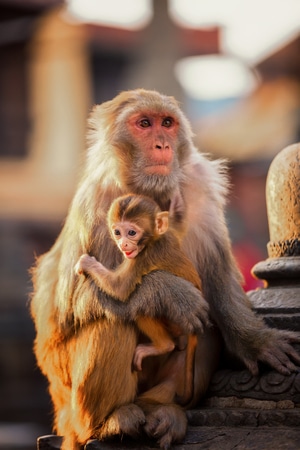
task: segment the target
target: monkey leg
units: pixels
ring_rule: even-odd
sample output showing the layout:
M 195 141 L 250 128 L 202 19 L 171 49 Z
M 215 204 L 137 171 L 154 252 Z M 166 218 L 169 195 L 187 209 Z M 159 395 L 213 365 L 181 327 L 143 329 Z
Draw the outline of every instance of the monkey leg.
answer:
M 162 363 L 156 375 L 157 366 L 152 374 L 148 373 L 148 377 L 152 377 L 154 386 L 137 397 L 136 403 L 144 411 L 146 418 L 146 423 L 144 427 L 145 432 L 151 437 L 157 439 L 161 448 L 169 448 L 172 442 L 177 442 L 183 439 L 186 433 L 187 425 L 187 421 L 185 413 L 182 408 L 174 403 L 177 391 L 181 394 L 184 390 L 180 383 L 184 383 L 185 376 L 185 372 L 186 350 L 179 351 L 175 350 L 170 354 L 166 358 L 162 357 Z M 150 360 L 145 366 L 146 370 L 148 369 Z
M 186 409 L 196 406 L 204 396 L 209 386 L 211 379 L 219 364 L 222 345 L 222 339 L 219 331 L 214 325 L 206 330 L 204 334 L 198 337 L 198 340 L 195 353 L 194 380 L 194 390 L 192 398 L 189 403 L 184 405 Z
M 165 326 L 160 323 L 158 319 L 154 319 L 150 317 L 138 317 L 137 322 L 138 328 L 153 342 L 145 344 L 140 344 L 136 347 L 133 360 L 133 365 L 135 370 L 142 371 L 142 362 L 145 357 L 149 356 L 153 356 L 160 355 L 170 352 L 175 349 L 175 344 L 170 335 L 167 331 Z
M 195 341 L 193 337 L 191 344 L 191 348 L 188 350 L 188 342 L 185 350 L 175 350 L 165 358 L 163 358 L 159 368 L 153 366 L 153 374 L 149 368 L 150 358 L 145 368 L 148 372 L 146 376 L 152 377 L 153 381 L 152 387 L 139 395 L 135 403 L 141 407 L 145 414 L 146 418 L 146 422 L 144 429 L 149 436 L 157 439 L 161 448 L 169 448 L 172 442 L 177 442 L 183 439 L 186 433 L 187 425 L 187 419 L 184 411 L 180 406 L 176 404 L 176 400 L 183 401 L 185 409 L 196 405 L 205 393 L 207 389 L 212 376 L 218 364 L 221 346 L 221 339 L 218 331 L 213 326 L 205 331 L 204 335 L 198 336 L 197 339 L 196 352 L 194 348 Z M 195 352 L 194 367 L 193 371 L 191 366 L 185 368 L 186 364 L 193 364 L 193 352 Z M 193 375 L 193 379 L 187 379 L 187 374 Z M 188 391 L 190 388 L 189 383 L 192 383 L 192 393 Z M 191 350 L 190 356 L 186 353 Z M 141 373 L 141 378 L 146 375 Z M 191 393 L 193 398 L 188 398 Z
M 156 397 L 158 396 L 161 400 L 162 390 L 166 393 L 170 390 L 169 398 L 173 398 L 174 388 L 176 391 L 176 403 L 182 406 L 186 405 L 193 399 L 194 385 L 195 354 L 197 343 L 197 335 L 191 335 L 187 336 L 180 336 L 178 339 L 178 343 L 177 347 L 178 351 L 176 358 L 176 370 L 175 372 L 174 361 L 170 370 L 163 369 L 167 372 L 164 382 L 152 389 L 152 394 Z M 155 347 L 150 344 L 139 344 L 136 349 L 134 357 L 134 362 L 137 363 L 139 355 L 146 356 L 152 356 L 169 352 L 175 349 L 175 345 L 166 332 L 164 327 L 161 327 L 170 341 L 169 347 L 163 347 L 162 351 L 158 351 Z M 174 380 L 170 376 L 171 371 L 176 374 Z M 177 372 L 182 374 L 181 378 L 179 382 Z M 155 389 L 158 389 L 158 393 L 155 393 Z
M 65 385 L 57 376 L 55 380 L 52 378 L 50 383 L 49 390 L 51 396 L 53 401 L 54 407 L 54 414 L 55 420 L 54 425 L 54 429 L 59 436 L 63 436 L 63 442 L 60 450 L 79 450 L 80 446 L 77 439 L 77 435 L 74 431 L 72 421 L 71 393 L 71 389 L 70 385 Z
M 68 375 L 68 343 L 64 343 L 56 347 L 55 352 L 49 352 L 47 360 L 48 375 L 49 381 L 49 390 L 54 406 L 54 430 L 59 436 L 63 436 L 63 440 L 61 450 L 80 450 L 81 447 L 78 441 L 77 433 L 75 432 L 73 423 L 72 402 L 72 390 Z
M 164 380 L 164 381 L 148 391 L 137 399 L 136 403 L 145 413 L 146 422 L 144 426 L 144 430 L 148 436 L 157 440 L 161 448 L 166 449 L 170 448 L 171 444 L 182 440 L 186 434 L 187 428 L 187 420 L 185 412 L 180 406 L 174 403 L 169 399 L 174 398 L 175 392 L 175 384 L 168 380 Z
M 60 448 L 62 450 L 80 450 L 82 449 L 82 445 L 79 443 L 78 442 L 76 433 L 73 433 L 75 432 L 69 430 L 69 433 L 64 436 L 62 444 Z
M 115 412 L 123 405 L 132 404 L 136 396 L 137 384 L 137 373 L 132 371 L 132 359 L 137 341 L 135 328 L 118 321 L 99 320 L 84 328 L 71 339 L 68 345 L 70 373 L 72 377 L 72 383 L 70 387 L 71 393 L 69 404 L 69 415 L 68 420 L 63 421 L 64 406 L 61 408 L 57 415 L 60 433 L 64 436 L 66 444 L 64 450 L 77 450 L 76 446 L 70 442 L 75 441 L 83 446 L 89 438 L 96 437 L 103 438 L 117 434 L 127 433 L 136 435 L 136 430 L 145 419 L 142 411 L 134 404 L 135 411 L 125 418 L 125 414 Z

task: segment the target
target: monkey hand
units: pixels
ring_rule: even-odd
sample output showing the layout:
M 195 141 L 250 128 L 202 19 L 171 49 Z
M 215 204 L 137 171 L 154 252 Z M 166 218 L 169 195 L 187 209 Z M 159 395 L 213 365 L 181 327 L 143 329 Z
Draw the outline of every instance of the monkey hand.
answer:
M 292 345 L 292 343 L 300 343 L 300 335 L 294 332 L 285 330 L 273 329 L 268 328 L 264 330 L 264 338 L 259 349 L 257 351 L 257 359 L 255 359 L 246 355 L 243 359 L 247 367 L 253 375 L 258 375 L 258 361 L 260 361 L 267 364 L 280 373 L 284 375 L 290 375 L 291 373 L 299 370 L 295 364 L 300 365 L 300 356 Z
M 167 327 L 174 331 L 174 336 L 178 336 L 182 334 L 202 334 L 207 327 L 211 326 L 209 319 L 209 308 L 207 303 L 199 292 L 197 298 L 192 298 L 189 296 L 185 299 L 185 303 L 181 304 L 178 309 L 178 303 L 170 305 L 165 315 Z M 176 327 L 178 331 L 176 334 Z
M 76 264 L 74 269 L 76 274 L 81 275 L 85 273 L 89 273 L 89 272 L 95 265 L 100 264 L 96 259 L 95 257 L 92 257 L 87 254 L 86 254 L 81 255 L 81 256 Z

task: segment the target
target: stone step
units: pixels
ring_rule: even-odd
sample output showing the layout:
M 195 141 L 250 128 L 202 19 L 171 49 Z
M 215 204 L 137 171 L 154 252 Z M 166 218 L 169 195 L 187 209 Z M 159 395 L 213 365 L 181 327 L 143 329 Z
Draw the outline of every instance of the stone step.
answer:
M 300 446 L 300 431 L 298 428 L 284 427 L 235 427 L 194 427 L 190 426 L 186 436 L 184 442 L 172 446 L 172 450 L 299 450 Z M 150 450 L 159 448 L 157 444 L 145 438 L 135 441 L 125 438 L 122 440 L 114 440 L 110 442 L 101 442 L 94 440 L 90 441 L 85 447 L 85 450 Z M 39 439 L 38 450 L 56 450 L 60 449 L 61 439 L 56 436 L 46 436 Z
M 266 410 L 235 408 L 203 408 L 188 411 L 187 412 L 189 424 L 187 435 L 182 443 L 172 446 L 174 450 L 265 450 L 300 450 L 300 408 L 281 410 Z M 135 441 L 124 436 L 122 439 L 116 438 L 106 442 L 100 442 L 96 440 L 92 440 L 87 443 L 84 450 L 148 450 L 160 448 L 155 442 L 145 437 Z M 61 445 L 61 437 L 51 435 L 38 438 L 37 450 L 59 450 Z
M 275 427 L 279 426 L 290 427 L 300 427 L 300 408 L 286 409 L 255 409 L 233 408 L 203 408 L 187 411 L 187 415 L 189 423 L 192 426 L 223 427 L 238 427 L 242 426 L 251 427 L 258 427 L 262 426 L 269 427 Z

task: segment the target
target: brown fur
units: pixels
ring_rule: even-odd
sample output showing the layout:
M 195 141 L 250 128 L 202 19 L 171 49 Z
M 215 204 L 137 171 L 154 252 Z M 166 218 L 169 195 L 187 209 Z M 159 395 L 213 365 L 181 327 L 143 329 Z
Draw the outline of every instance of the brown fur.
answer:
M 76 273 L 89 275 L 100 289 L 121 301 L 127 301 L 130 295 L 142 281 L 143 277 L 153 271 L 164 270 L 193 283 L 200 291 L 201 287 L 200 277 L 189 260 L 181 249 L 179 240 L 176 235 L 168 225 L 168 212 L 162 212 L 156 203 L 148 197 L 129 194 L 115 199 L 108 212 L 108 228 L 111 232 L 112 237 L 118 244 L 112 228 L 125 222 L 133 229 L 136 224 L 143 234 L 135 242 L 134 248 L 139 248 L 139 253 L 132 259 L 124 258 L 121 264 L 114 270 L 108 270 L 92 256 L 82 255 L 76 265 Z M 134 352 L 133 363 L 135 370 L 142 370 L 142 362 L 145 357 L 161 355 L 175 349 L 174 337 L 187 333 L 184 327 L 185 321 L 185 310 L 180 303 L 174 303 L 173 298 L 169 310 L 168 317 L 161 317 L 137 316 L 136 321 L 138 328 L 150 339 L 152 343 L 139 344 Z M 177 397 L 177 402 L 183 405 L 190 402 L 193 394 L 195 349 L 197 344 L 197 338 L 194 334 L 188 336 L 186 344 L 181 337 L 178 346 L 186 351 L 186 361 L 182 370 L 185 374 L 185 378 L 182 395 Z M 202 314 L 199 318 L 203 323 L 203 328 L 194 330 L 194 333 L 201 333 L 208 324 L 208 305 L 199 292 L 198 304 L 202 310 Z M 172 312 L 175 308 L 176 312 L 175 317 L 182 311 L 182 319 L 175 324 Z M 149 312 L 152 308 L 153 315 L 157 314 L 157 304 L 149 304 Z
M 84 254 L 80 259 L 77 265 L 77 271 L 82 271 L 91 276 L 98 286 L 108 294 L 122 301 L 127 301 L 130 295 L 136 288 L 136 286 L 142 283 L 142 278 L 149 273 L 156 270 L 163 270 L 170 272 L 179 277 L 184 278 L 192 283 L 200 290 L 201 288 L 201 280 L 193 265 L 182 250 L 180 242 L 177 236 L 170 227 L 166 224 L 164 231 L 158 234 L 155 228 L 156 218 L 161 211 L 156 203 L 151 199 L 144 196 L 140 196 L 130 194 L 117 198 L 113 203 L 108 213 L 108 229 L 111 230 L 111 227 L 114 223 L 127 221 L 143 229 L 142 245 L 145 247 L 137 255 L 134 259 L 130 259 L 124 258 L 121 264 L 114 270 L 108 270 L 96 260 Z M 126 208 L 123 207 L 121 217 L 119 212 L 120 204 L 126 204 Z M 203 305 L 205 308 L 205 302 L 203 299 Z
M 167 448 L 171 443 L 183 438 L 186 430 L 185 412 L 175 404 L 175 393 L 179 394 L 183 384 L 184 351 L 176 351 L 155 361 L 147 358 L 145 366 L 139 377 L 131 369 L 132 358 L 137 344 L 137 329 L 125 321 L 126 312 L 121 302 L 111 303 L 92 281 L 76 275 L 73 269 L 81 254 L 88 253 L 112 269 L 120 263 L 120 254 L 113 242 L 109 243 L 105 219 L 110 204 L 116 197 L 130 192 L 150 196 L 166 211 L 172 202 L 179 191 L 185 205 L 185 214 L 174 224 L 185 231 L 182 247 L 201 277 L 204 296 L 209 303 L 211 314 L 221 333 L 227 348 L 244 362 L 253 373 L 257 373 L 259 360 L 268 363 L 280 372 L 286 374 L 296 369 L 289 357 L 299 362 L 299 358 L 289 343 L 296 338 L 292 333 L 268 328 L 253 312 L 249 301 L 240 285 L 241 278 L 231 252 L 229 239 L 223 213 L 227 183 L 223 161 L 212 162 L 194 148 L 189 124 L 174 99 L 155 92 L 139 90 L 120 93 L 114 100 L 95 107 L 90 120 L 90 142 L 85 169 L 62 232 L 50 251 L 38 259 L 34 272 L 34 292 L 31 303 L 31 311 L 36 327 L 35 351 L 38 363 L 48 380 L 55 411 L 55 430 L 65 437 L 62 450 L 75 450 L 93 435 L 102 438 L 116 434 L 137 435 L 143 429 L 158 440 L 162 448 Z M 133 317 L 147 311 L 147 304 L 155 300 L 162 310 L 161 314 L 168 315 L 166 297 L 192 305 L 199 292 L 189 282 L 163 271 L 148 274 L 130 298 Z M 206 391 L 210 378 L 218 362 L 219 337 L 213 327 L 197 340 L 194 393 L 191 404 L 195 405 Z M 165 174 L 144 173 L 150 163 L 161 163 L 158 148 L 168 143 L 169 172 Z M 158 131 L 137 131 L 136 117 L 150 117 Z M 159 128 L 159 118 L 168 116 L 175 120 L 171 129 Z M 189 319 L 195 322 L 195 313 L 189 313 Z M 171 150 L 174 157 L 170 164 Z

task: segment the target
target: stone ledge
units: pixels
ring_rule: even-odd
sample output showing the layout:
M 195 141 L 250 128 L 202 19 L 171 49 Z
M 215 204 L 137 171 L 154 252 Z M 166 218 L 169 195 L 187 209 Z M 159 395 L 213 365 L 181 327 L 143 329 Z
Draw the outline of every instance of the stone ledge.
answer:
M 212 427 L 190 427 L 183 444 L 174 446 L 174 450 L 234 450 L 299 450 L 300 434 L 300 430 L 288 428 L 278 428 L 274 429 L 266 428 L 241 427 L 237 428 L 226 427 L 222 428 Z M 145 446 L 140 448 L 145 450 Z
M 194 450 L 198 449 L 221 450 L 300 450 L 300 408 L 280 409 L 211 408 L 202 408 L 187 411 L 188 423 L 188 431 L 184 441 L 180 444 L 171 447 L 175 450 Z M 120 438 L 114 438 L 109 441 L 103 442 L 92 440 L 87 443 L 84 450 L 124 450 L 128 449 L 141 450 L 147 450 L 159 448 L 155 442 L 145 436 L 136 441 L 124 436 Z M 59 450 L 61 445 L 61 437 L 51 435 L 38 438 L 37 450 Z
M 276 427 L 280 426 L 289 427 L 300 427 L 300 408 L 283 410 L 281 409 L 265 409 L 261 410 L 257 409 L 229 408 L 202 408 L 200 409 L 187 411 L 188 422 L 190 426 L 221 427 L 265 427 Z
M 182 443 L 172 446 L 172 450 L 272 450 L 299 450 L 300 434 L 300 430 L 296 428 L 291 428 L 277 427 L 273 429 L 266 427 L 240 427 L 236 428 L 228 427 L 189 427 L 187 435 Z M 114 440 L 110 442 L 101 442 L 94 440 L 90 441 L 85 447 L 85 450 L 124 450 L 128 449 L 135 450 L 149 450 L 158 448 L 159 447 L 145 438 L 138 441 L 124 438 L 123 440 Z M 39 450 L 55 450 L 60 448 L 59 444 L 57 440 L 51 445 L 52 436 L 48 436 L 46 441 L 44 436 L 44 446 L 41 440 Z

